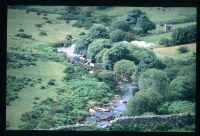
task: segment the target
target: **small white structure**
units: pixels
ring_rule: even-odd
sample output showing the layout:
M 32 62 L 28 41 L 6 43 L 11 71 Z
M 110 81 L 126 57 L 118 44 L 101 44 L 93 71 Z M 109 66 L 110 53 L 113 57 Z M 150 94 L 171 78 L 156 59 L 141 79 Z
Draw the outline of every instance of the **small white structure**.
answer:
M 93 114 L 96 112 L 94 109 L 90 108 L 89 107 L 89 111 L 92 115 Z
M 164 32 L 167 32 L 171 30 L 173 25 L 171 24 L 164 24 Z

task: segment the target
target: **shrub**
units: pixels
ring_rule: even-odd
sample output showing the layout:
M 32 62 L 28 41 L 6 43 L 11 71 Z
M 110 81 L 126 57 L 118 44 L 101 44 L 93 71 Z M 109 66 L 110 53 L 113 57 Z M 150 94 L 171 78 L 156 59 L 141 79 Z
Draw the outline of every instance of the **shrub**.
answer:
M 98 39 L 96 40 L 95 40 L 90 44 L 89 45 L 87 53 L 87 56 L 90 60 L 91 58 L 92 63 L 93 62 L 97 61 L 95 60 L 95 56 L 96 56 L 98 52 L 104 48 L 110 48 L 111 47 L 111 43 L 110 40 L 106 39 Z
M 145 112 L 155 112 L 155 113 L 157 112 L 157 108 L 159 105 L 161 101 L 161 97 L 158 92 L 152 91 L 140 90 L 140 91 L 136 93 L 134 97 L 129 100 L 126 106 L 127 107 L 127 111 L 124 113 L 127 115 L 133 116 L 138 115 L 140 115 L 144 113 Z
M 186 26 L 188 27 L 174 29 L 172 33 L 171 37 L 173 44 L 177 45 L 178 44 L 184 44 L 196 42 L 196 25 L 192 25 L 190 26 Z
M 46 87 L 45 86 L 41 86 L 41 89 L 45 89 Z
M 50 79 L 47 84 L 50 85 L 55 85 L 55 81 L 54 83 L 55 80 L 54 79 Z
M 39 35 L 43 36 L 47 36 L 47 33 L 45 32 L 40 32 Z
M 114 65 L 114 69 L 115 73 L 121 76 L 122 77 L 126 77 L 131 76 L 135 69 L 135 65 L 134 62 L 127 60 L 119 60 L 121 61 L 117 61 Z
M 27 34 L 23 33 L 19 33 L 21 34 L 16 34 L 15 37 L 25 38 L 28 39 L 32 39 L 32 35 Z
M 189 51 L 188 48 L 189 47 L 180 47 L 176 50 L 180 52 L 178 53 L 185 53 Z
M 103 59 L 102 61 L 104 53 L 109 49 L 107 48 L 105 48 L 100 51 L 98 53 L 95 57 L 96 62 L 98 63 L 102 63 Z
M 89 31 L 88 35 L 93 38 L 97 39 L 98 38 L 109 38 L 108 30 L 102 25 L 96 25 L 92 27 L 91 26 L 91 30 L 90 28 Z
M 166 75 L 163 71 L 155 69 L 149 69 L 147 70 L 141 74 L 140 78 L 139 79 L 138 86 L 139 84 L 139 89 L 144 90 L 155 91 L 159 93 L 159 94 L 165 98 L 167 98 L 169 94 L 168 88 L 169 82 Z
M 158 107 L 158 110 L 160 114 L 174 114 L 187 112 L 192 114 L 195 113 L 195 104 L 189 101 L 172 101 L 174 102 L 169 103 L 171 102 L 166 102 L 160 105 L 160 107 Z
M 169 47 L 171 45 L 171 41 L 170 40 L 165 38 L 161 38 L 159 42 L 159 45 L 164 45 L 162 46 Z
M 112 48 L 108 49 L 104 54 L 103 57 L 103 67 L 108 70 L 109 70 L 113 69 L 113 65 L 116 64 L 114 63 L 122 59 L 128 59 L 130 56 L 130 50 L 124 45 L 126 44 L 120 43 L 115 43 Z
M 20 29 L 17 31 L 21 32 L 24 32 L 24 29 Z
M 119 21 L 115 23 L 113 27 L 124 31 L 129 31 L 130 29 L 130 24 L 129 26 L 128 22 L 124 21 Z
M 85 35 L 85 32 L 82 32 L 78 35 Z
M 121 30 L 114 30 L 116 31 L 112 31 L 110 34 L 110 38 L 112 42 L 117 42 L 125 40 L 124 39 L 124 32 Z
M 51 24 L 52 24 L 52 21 L 48 20 L 47 20 L 44 22 Z

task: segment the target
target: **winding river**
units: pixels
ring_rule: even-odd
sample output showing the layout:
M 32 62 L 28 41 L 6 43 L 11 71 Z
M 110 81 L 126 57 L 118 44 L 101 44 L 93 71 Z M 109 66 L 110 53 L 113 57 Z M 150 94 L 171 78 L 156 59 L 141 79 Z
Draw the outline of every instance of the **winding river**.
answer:
M 93 114 L 86 116 L 85 121 L 98 126 L 105 127 L 110 124 L 110 120 L 112 120 L 115 118 L 122 116 L 122 113 L 125 109 L 126 102 L 133 96 L 135 86 L 131 83 L 127 83 L 126 82 L 122 83 L 115 88 L 116 91 L 118 96 L 119 96 L 119 100 L 112 105 L 107 111 L 98 111 L 96 110 Z M 79 59 L 78 55 L 74 53 L 75 44 L 70 45 L 72 46 L 66 47 L 61 47 L 57 48 L 57 52 L 65 52 L 67 57 L 70 61 L 71 63 L 75 64 L 79 63 Z

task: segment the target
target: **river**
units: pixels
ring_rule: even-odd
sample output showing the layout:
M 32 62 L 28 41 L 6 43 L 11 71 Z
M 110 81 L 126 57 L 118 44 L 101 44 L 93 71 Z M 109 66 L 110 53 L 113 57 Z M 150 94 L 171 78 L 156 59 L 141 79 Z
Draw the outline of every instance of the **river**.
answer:
M 125 108 L 126 103 L 133 95 L 135 86 L 131 83 L 125 83 L 127 82 L 122 83 L 114 89 L 119 91 L 116 91 L 120 98 L 120 100 L 115 103 L 115 104 L 110 107 L 108 111 L 98 111 L 96 110 L 93 114 L 86 116 L 85 121 L 98 126 L 105 127 L 110 124 L 110 120 L 112 120 L 115 118 L 122 116 L 122 112 L 124 111 L 126 107 Z M 79 59 L 78 55 L 74 53 L 75 44 L 72 45 L 68 47 L 61 47 L 57 48 L 57 51 L 60 52 L 65 52 L 67 57 L 69 58 L 70 62 L 75 63 L 79 63 Z

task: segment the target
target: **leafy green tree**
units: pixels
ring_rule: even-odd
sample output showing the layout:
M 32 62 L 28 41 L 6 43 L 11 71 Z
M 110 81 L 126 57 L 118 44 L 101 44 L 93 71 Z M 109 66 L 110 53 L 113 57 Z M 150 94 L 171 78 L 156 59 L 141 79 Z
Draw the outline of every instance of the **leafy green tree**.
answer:
M 98 63 L 102 63 L 103 59 L 102 61 L 104 53 L 109 49 L 107 48 L 105 48 L 100 51 L 98 53 L 95 57 L 96 62 Z
M 139 19 L 138 17 L 137 26 L 140 28 L 142 28 L 144 34 L 148 34 L 148 31 L 156 29 L 156 25 L 150 20 L 149 19 L 145 14 L 143 17 L 142 15 Z
M 113 69 L 113 65 L 116 64 L 114 63 L 122 59 L 126 59 L 130 58 L 130 51 L 126 46 L 125 44 L 121 43 L 115 43 L 112 48 L 109 49 L 104 53 L 103 58 L 103 67 L 108 70 L 109 70 Z
M 106 39 L 97 39 L 95 40 L 90 44 L 89 45 L 87 53 L 87 56 L 90 60 L 91 58 L 92 63 L 93 62 L 97 61 L 95 59 L 95 57 L 98 53 L 100 51 L 104 48 L 110 48 L 111 47 L 111 43 L 110 40 Z
M 68 63 L 64 71 L 62 72 L 69 74 L 73 74 L 75 72 L 75 68 L 73 64 L 69 63 Z
M 110 34 L 110 38 L 112 42 L 117 42 L 125 40 L 124 39 L 124 32 L 123 31 L 118 29 L 119 30 L 112 31 Z
M 75 49 L 74 52 L 82 55 L 87 55 L 87 50 L 90 43 L 92 43 L 93 39 L 87 35 L 83 35 L 76 43 Z
M 164 45 L 162 46 L 167 47 L 171 46 L 171 40 L 170 39 L 162 38 L 161 38 L 159 42 L 159 45 Z
M 112 88 L 114 88 L 117 84 L 117 82 L 115 74 L 111 71 L 103 70 L 103 71 L 98 73 L 97 78 L 101 81 L 105 82 L 107 84 Z
M 157 108 L 160 104 L 161 100 L 161 98 L 160 94 L 154 91 L 152 91 L 140 90 L 140 91 L 136 93 L 134 97 L 129 100 L 126 106 L 127 107 L 127 111 L 124 113 L 130 116 L 140 115 L 144 113 L 145 112 L 155 112 L 155 113 L 157 112 Z
M 177 49 L 179 52 L 180 53 L 185 53 L 189 51 L 190 50 L 186 47 L 180 47 Z
M 117 61 L 114 66 L 114 70 L 116 74 L 120 75 L 122 77 L 127 77 L 131 76 L 135 69 L 135 65 L 134 62 L 127 60 L 119 60 L 121 61 Z
M 136 25 L 137 21 L 137 20 L 140 16 L 146 14 L 144 13 L 139 9 L 133 9 L 129 11 L 128 14 L 127 19 L 126 19 L 129 23 L 130 24 L 134 26 Z
M 139 79 L 139 84 L 138 82 L 139 88 L 140 90 L 155 91 L 159 93 L 159 94 L 165 98 L 167 98 L 169 94 L 168 88 L 169 82 L 167 79 L 167 78 L 166 74 L 162 71 L 157 69 L 149 69 L 147 70 L 141 74 L 140 78 Z
M 189 26 L 181 28 L 177 28 L 173 30 L 171 37 L 173 44 L 177 45 L 178 44 L 184 44 L 196 42 L 196 34 L 197 28 L 196 30 L 196 25 L 192 25 L 190 26 Z
M 113 27 L 124 31 L 129 31 L 130 30 L 130 26 L 127 21 L 119 21 L 115 23 Z
M 194 101 L 195 100 L 196 84 L 196 77 L 193 75 L 184 75 L 182 76 L 178 76 L 173 80 L 172 81 L 170 84 L 170 89 L 173 94 L 172 96 L 174 100 L 178 100 L 176 99 L 183 100 L 190 100 Z
M 92 38 L 96 39 L 101 38 L 109 38 L 108 30 L 106 29 L 107 28 L 102 25 L 98 24 L 99 25 L 95 25 L 89 29 L 89 31 L 88 35 Z

